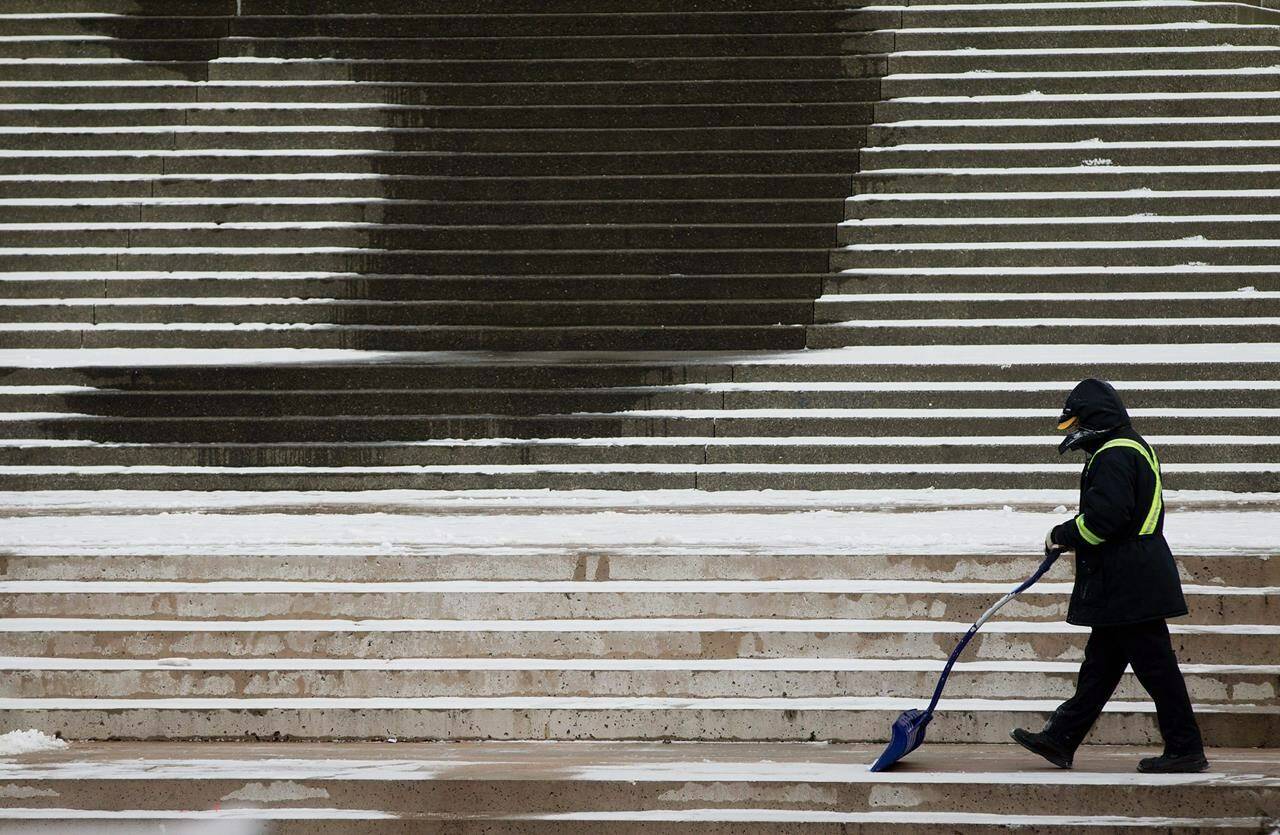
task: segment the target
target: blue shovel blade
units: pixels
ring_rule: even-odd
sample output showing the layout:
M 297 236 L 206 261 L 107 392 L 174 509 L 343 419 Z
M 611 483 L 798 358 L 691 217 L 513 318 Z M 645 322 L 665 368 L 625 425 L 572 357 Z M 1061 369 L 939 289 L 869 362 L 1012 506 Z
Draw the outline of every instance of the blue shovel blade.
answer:
M 891 728 L 891 739 L 885 750 L 871 766 L 869 771 L 876 772 L 885 770 L 893 766 L 896 762 L 921 745 L 924 740 L 926 727 L 932 718 L 932 713 L 916 709 L 912 709 L 904 712 L 896 719 Z

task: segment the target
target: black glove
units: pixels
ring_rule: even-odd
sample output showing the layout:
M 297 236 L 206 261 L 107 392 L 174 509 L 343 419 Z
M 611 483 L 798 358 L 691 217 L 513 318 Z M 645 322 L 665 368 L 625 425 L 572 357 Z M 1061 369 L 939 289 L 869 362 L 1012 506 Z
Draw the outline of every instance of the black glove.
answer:
M 1054 541 L 1054 533 L 1056 527 L 1050 529 L 1046 535 L 1045 540 L 1045 557 L 1049 556 L 1054 553 L 1061 554 L 1065 547 Z

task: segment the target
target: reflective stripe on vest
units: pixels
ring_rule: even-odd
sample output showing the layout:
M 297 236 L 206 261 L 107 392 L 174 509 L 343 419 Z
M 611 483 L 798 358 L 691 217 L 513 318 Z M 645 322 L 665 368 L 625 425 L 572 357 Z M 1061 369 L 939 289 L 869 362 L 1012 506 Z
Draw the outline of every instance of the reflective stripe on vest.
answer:
M 1116 439 L 1106 443 L 1091 457 L 1088 467 L 1092 466 L 1098 455 L 1110 448 L 1125 447 L 1135 450 L 1145 459 L 1152 469 L 1155 479 L 1155 487 L 1150 507 L 1138 535 L 1149 535 L 1155 533 L 1162 508 L 1162 482 L 1159 463 L 1153 451 L 1149 451 L 1141 444 L 1130 439 Z M 1092 545 L 1100 544 L 1103 540 L 1085 526 L 1083 515 L 1077 515 L 1076 520 L 1077 528 L 1085 541 Z

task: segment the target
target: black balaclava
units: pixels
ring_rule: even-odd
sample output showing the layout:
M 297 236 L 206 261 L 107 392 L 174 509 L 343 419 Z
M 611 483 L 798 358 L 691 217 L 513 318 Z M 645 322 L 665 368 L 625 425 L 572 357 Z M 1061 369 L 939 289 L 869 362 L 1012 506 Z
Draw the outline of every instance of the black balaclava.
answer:
M 1076 418 L 1075 422 L 1059 447 L 1059 454 L 1078 448 L 1090 454 L 1100 446 L 1103 437 L 1130 424 L 1130 417 L 1119 395 L 1113 386 L 1103 380 L 1088 378 L 1077 384 L 1068 397 L 1059 419 L 1059 426 Z

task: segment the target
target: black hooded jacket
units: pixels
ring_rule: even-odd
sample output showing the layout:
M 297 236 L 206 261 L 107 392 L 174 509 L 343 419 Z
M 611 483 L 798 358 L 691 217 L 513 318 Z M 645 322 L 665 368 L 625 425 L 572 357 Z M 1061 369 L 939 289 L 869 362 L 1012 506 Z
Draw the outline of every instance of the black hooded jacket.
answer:
M 1068 436 L 1070 447 L 1085 450 L 1087 457 L 1080 483 L 1080 514 L 1054 528 L 1053 541 L 1076 553 L 1076 577 L 1067 616 L 1068 623 L 1086 626 L 1120 625 L 1185 615 L 1188 611 L 1173 557 L 1163 534 L 1164 512 L 1155 451 L 1131 427 L 1129 415 L 1115 389 L 1101 380 L 1089 379 L 1077 385 L 1067 400 L 1063 415 L 1078 417 L 1077 430 Z

